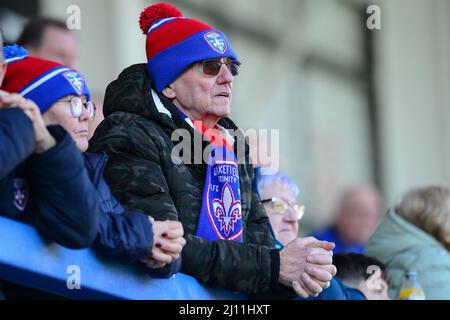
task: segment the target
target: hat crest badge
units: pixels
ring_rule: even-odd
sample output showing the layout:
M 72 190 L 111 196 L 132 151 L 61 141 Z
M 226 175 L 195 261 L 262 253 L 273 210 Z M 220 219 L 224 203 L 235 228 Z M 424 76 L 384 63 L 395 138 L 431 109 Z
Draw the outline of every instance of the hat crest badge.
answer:
M 74 71 L 68 71 L 63 74 L 63 75 L 80 96 L 83 94 L 84 90 L 84 81 L 80 74 Z
M 207 42 L 211 47 L 214 50 L 220 53 L 220 54 L 224 54 L 227 51 L 228 47 L 227 41 L 225 39 L 223 35 L 215 31 L 211 31 L 204 35 L 204 37 Z

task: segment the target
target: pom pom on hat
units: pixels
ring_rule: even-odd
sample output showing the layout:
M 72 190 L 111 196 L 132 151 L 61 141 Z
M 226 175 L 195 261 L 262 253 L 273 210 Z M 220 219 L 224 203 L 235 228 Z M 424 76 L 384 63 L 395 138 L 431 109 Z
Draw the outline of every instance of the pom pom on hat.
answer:
M 4 57 L 5 59 L 9 59 L 21 57 L 26 56 L 28 55 L 27 50 L 22 47 L 15 44 L 16 45 L 9 45 L 4 47 L 3 50 Z
M 143 34 L 147 34 L 149 30 L 153 23 L 161 19 L 179 17 L 183 17 L 183 14 L 174 6 L 170 4 L 166 3 L 158 3 L 148 7 L 142 11 L 140 15 L 139 24 Z

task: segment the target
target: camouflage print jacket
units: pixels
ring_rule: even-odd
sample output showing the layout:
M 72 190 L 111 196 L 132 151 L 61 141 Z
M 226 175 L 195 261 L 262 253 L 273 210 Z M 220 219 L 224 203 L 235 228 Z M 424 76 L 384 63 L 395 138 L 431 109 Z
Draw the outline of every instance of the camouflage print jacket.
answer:
M 244 243 L 229 241 L 218 241 L 210 242 L 195 235 L 200 211 L 206 170 L 206 164 L 175 164 L 170 157 L 175 144 L 171 140 L 172 132 L 179 127 L 189 130 L 192 135 L 196 134 L 181 116 L 171 102 L 151 90 L 151 81 L 147 74 L 145 64 L 130 67 L 122 72 L 118 79 L 109 85 L 106 92 L 104 107 L 105 120 L 101 123 L 91 141 L 91 152 L 106 153 L 109 159 L 105 172 L 105 177 L 117 199 L 131 210 L 138 210 L 148 213 L 158 220 L 179 220 L 183 224 L 187 243 L 183 250 L 182 259 L 182 272 L 196 278 L 202 283 L 248 294 L 266 293 L 278 288 L 277 281 L 279 273 L 279 254 L 274 245 L 274 241 L 269 230 L 269 220 L 257 195 L 252 189 L 253 167 L 249 163 L 239 165 L 241 200 L 244 228 Z M 218 124 L 228 129 L 238 129 L 230 119 L 223 119 Z M 248 145 L 245 155 L 248 159 Z M 209 144 L 204 141 L 203 148 Z

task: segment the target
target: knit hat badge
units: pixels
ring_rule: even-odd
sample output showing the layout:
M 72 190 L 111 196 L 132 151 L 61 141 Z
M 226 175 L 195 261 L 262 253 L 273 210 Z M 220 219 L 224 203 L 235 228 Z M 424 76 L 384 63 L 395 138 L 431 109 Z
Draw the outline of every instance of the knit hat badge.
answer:
M 222 35 L 220 33 L 214 31 L 212 32 L 206 33 L 204 37 L 210 46 L 215 50 L 221 54 L 224 54 L 227 50 L 228 46 L 226 41 Z
M 84 90 L 84 79 L 76 72 L 70 70 L 62 74 L 77 92 L 80 96 L 83 94 Z

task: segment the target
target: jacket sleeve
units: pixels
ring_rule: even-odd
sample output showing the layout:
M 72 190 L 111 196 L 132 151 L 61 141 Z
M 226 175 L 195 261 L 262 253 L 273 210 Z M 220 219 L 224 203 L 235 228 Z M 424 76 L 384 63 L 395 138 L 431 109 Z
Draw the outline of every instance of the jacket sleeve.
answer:
M 27 168 L 30 173 L 30 189 L 35 199 L 33 211 L 30 217 L 32 223 L 42 235 L 64 246 L 71 248 L 82 248 L 90 246 L 96 238 L 99 213 L 99 202 L 94 188 L 87 174 L 82 156 L 71 137 L 60 127 L 49 127 L 49 131 L 55 138 L 57 145 L 44 153 L 32 155 L 27 162 Z
M 94 243 L 93 248 L 105 256 L 119 261 L 124 264 L 140 263 L 140 259 L 151 256 L 151 252 L 153 245 L 153 229 L 148 215 L 140 212 L 129 211 L 122 206 L 113 195 L 109 186 L 106 182 L 103 176 L 103 167 L 98 165 L 95 160 L 101 158 L 99 155 L 84 153 L 86 167 L 100 198 L 100 210 L 99 229 L 97 237 Z M 154 269 L 150 269 L 142 264 L 145 271 L 155 278 L 168 278 L 179 271 L 181 264 L 179 258 L 177 261 L 162 268 Z
M 251 192 L 251 206 L 249 218 L 245 232 L 246 239 L 251 242 L 270 247 L 270 289 L 266 291 L 262 292 L 251 293 L 251 299 L 292 299 L 296 297 L 294 290 L 278 283 L 280 268 L 280 257 L 279 250 L 274 247 L 276 247 L 274 237 L 270 229 L 270 221 L 265 210 L 264 206 L 261 201 L 259 196 L 254 187 L 254 183 L 252 183 Z M 243 168 L 248 171 L 245 174 L 249 176 L 251 181 L 253 182 L 254 169 L 252 165 L 248 165 Z
M 100 211 L 99 231 L 96 239 L 94 243 L 93 248 L 105 256 L 119 261 L 124 264 L 140 263 L 140 258 L 150 257 L 153 244 L 153 235 L 152 226 L 148 216 L 142 213 L 125 210 L 123 213 L 106 212 Z M 176 261 L 162 268 L 152 269 L 142 266 L 151 277 L 158 278 L 168 278 L 180 271 L 181 265 L 181 258 Z
M 0 180 L 4 177 L 18 165 L 31 155 L 35 147 L 35 137 L 32 124 L 28 117 L 18 108 L 0 109 Z
M 148 139 L 138 139 L 144 134 L 133 130 L 141 130 L 136 126 L 122 127 L 118 124 L 113 130 L 99 139 L 96 144 L 94 152 L 105 152 L 110 156 L 105 172 L 105 177 L 119 201 L 130 209 L 151 213 L 156 220 L 178 220 L 177 210 L 170 192 L 163 169 L 164 165 L 160 161 L 161 153 L 154 140 Z M 267 238 L 262 236 L 266 231 L 268 221 L 264 213 L 261 217 L 260 212 L 254 211 L 248 221 L 249 228 L 248 232 L 256 232 L 255 236 L 250 236 L 245 244 L 231 241 L 217 241 L 211 242 L 191 234 L 185 234 L 187 243 L 182 252 L 182 272 L 195 277 L 202 283 L 250 294 L 268 291 L 271 287 L 272 275 L 272 269 L 273 241 L 267 244 Z M 170 172 L 166 172 L 168 179 L 177 179 Z
M 101 210 L 100 215 L 98 233 L 97 237 L 94 243 L 93 248 L 109 258 L 115 259 L 124 264 L 130 264 L 138 261 L 142 258 L 150 256 L 153 243 L 153 234 L 151 224 L 147 215 L 139 212 L 135 212 L 126 210 L 121 214 Z

